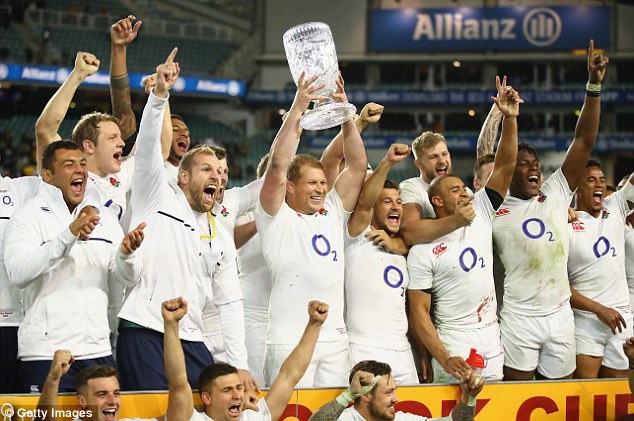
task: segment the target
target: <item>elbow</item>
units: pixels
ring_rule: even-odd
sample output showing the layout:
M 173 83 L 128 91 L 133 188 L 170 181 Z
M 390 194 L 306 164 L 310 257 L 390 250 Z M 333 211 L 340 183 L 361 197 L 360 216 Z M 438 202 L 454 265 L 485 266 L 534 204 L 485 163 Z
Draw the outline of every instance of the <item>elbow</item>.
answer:
M 12 285 L 19 289 L 24 289 L 28 286 L 30 282 L 29 281 L 26 277 L 17 275 L 14 270 L 13 270 L 8 266 L 7 265 L 7 270 L 9 281 Z

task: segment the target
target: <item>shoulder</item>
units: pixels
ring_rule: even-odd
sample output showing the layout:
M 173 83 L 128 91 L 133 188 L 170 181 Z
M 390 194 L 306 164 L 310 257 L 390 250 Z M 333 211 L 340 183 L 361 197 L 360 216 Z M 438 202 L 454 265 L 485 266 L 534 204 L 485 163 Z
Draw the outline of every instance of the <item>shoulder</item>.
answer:
M 426 417 L 410 413 L 402 412 L 400 411 L 395 414 L 395 421 L 426 421 L 429 419 Z

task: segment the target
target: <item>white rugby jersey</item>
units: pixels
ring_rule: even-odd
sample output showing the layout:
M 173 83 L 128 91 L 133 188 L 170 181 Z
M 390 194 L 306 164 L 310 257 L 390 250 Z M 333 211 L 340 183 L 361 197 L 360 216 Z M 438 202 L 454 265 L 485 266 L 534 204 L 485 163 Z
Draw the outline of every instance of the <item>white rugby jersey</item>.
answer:
M 429 184 L 419 177 L 414 177 L 402 181 L 399 186 L 399 190 L 403 205 L 404 204 L 412 203 L 419 204 L 423 210 L 423 218 L 435 218 L 435 212 L 430 202 L 427 192 L 429 188 Z
M 226 230 L 230 233 L 232 238 L 234 237 L 234 230 L 236 223 L 237 217 L 250 211 L 254 210 L 259 199 L 259 195 L 263 181 L 263 179 L 257 179 L 242 187 L 237 187 L 226 190 L 224 193 L 223 203 L 219 203 L 215 202 L 212 212 L 215 216 L 218 223 L 224 226 Z
M 272 286 L 270 273 L 262 252 L 262 246 L 260 242 L 259 233 L 257 233 L 237 251 L 238 261 L 238 269 L 241 287 L 243 292 L 243 300 L 245 313 L 249 312 L 252 315 L 260 315 L 264 320 L 268 320 L 268 309 Z M 255 210 L 237 218 L 237 226 L 255 220 Z
M 625 265 L 626 277 L 629 291 L 630 301 L 631 308 L 634 308 L 634 287 L 634 228 L 630 227 L 626 222 L 625 227 Z
M 270 271 L 273 284 L 269 308 L 269 323 L 266 343 L 295 345 L 302 335 L 308 320 L 306 310 L 309 300 L 319 300 L 330 305 L 329 315 L 321 329 L 319 342 L 334 342 L 348 339 L 344 322 L 344 253 L 343 234 L 350 213 L 345 211 L 339 196 L 333 188 L 327 195 L 322 210 L 310 215 L 299 213 L 292 209 L 284 202 L 274 218 L 266 214 L 259 203 L 256 209 L 256 223 L 260 238 L 263 254 Z
M 559 167 L 542 186 L 538 195 L 525 200 L 508 195 L 496 213 L 493 225 L 493 234 L 496 246 L 505 269 L 503 310 L 529 316 L 541 316 L 551 314 L 568 303 L 570 295 L 567 268 L 569 245 L 567 211 L 573 196 L 565 177 Z
M 345 238 L 345 289 L 346 309 L 345 320 L 350 343 L 399 351 L 405 351 L 411 349 L 407 337 L 408 323 L 405 308 L 405 295 L 409 282 L 406 257 L 390 253 L 381 247 L 375 245 L 364 236 L 372 228 L 368 227 L 358 237 L 351 238 L 346 229 Z
M 134 172 L 135 160 L 135 156 L 128 156 L 121 164 L 119 172 L 101 177 L 89 171 L 87 178 L 95 184 L 99 193 L 105 202 L 100 205 L 100 209 L 109 209 L 117 218 L 120 222 L 127 209 L 127 199 L 126 195 L 131 190 L 132 178 Z
M 434 301 L 435 325 L 458 330 L 471 330 L 485 327 L 497 321 L 496 310 L 497 306 L 493 274 L 492 223 L 495 211 L 485 190 L 482 189 L 475 194 L 473 205 L 477 215 L 470 225 L 454 231 L 431 243 L 415 245 L 410 250 L 407 260 L 410 277 L 409 289 L 430 290 Z
M 583 211 L 577 211 L 578 220 L 568 225 L 570 237 L 570 252 L 568 260 L 568 269 L 570 285 L 581 294 L 605 306 L 623 311 L 630 311 L 629 294 L 627 286 L 625 270 L 625 217 L 629 211 L 626 200 L 634 200 L 634 187 L 628 182 L 624 188 L 606 198 L 600 215 L 596 218 Z M 572 308 L 576 312 L 591 314 L 588 312 Z
M 22 292 L 10 282 L 8 276 L 4 260 L 4 252 L 6 228 L 14 212 L 35 196 L 38 192 L 42 180 L 38 177 L 24 177 L 16 178 L 4 177 L 0 179 L 0 197 L 1 201 L 0 208 L 0 327 L 19 326 L 24 317 L 24 312 L 22 304 Z

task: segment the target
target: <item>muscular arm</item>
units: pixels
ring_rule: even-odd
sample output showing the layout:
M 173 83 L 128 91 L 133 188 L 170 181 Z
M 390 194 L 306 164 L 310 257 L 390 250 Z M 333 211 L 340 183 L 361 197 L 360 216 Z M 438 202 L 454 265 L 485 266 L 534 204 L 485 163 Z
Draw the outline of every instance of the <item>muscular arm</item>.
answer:
M 470 421 L 474 420 L 475 412 L 475 406 L 468 406 L 466 402 L 468 398 L 463 394 L 460 401 L 457 405 L 452 411 L 448 417 L 441 418 L 438 420 L 461 421 Z
M 563 173 L 568 183 L 570 190 L 573 191 L 578 187 L 581 176 L 592 151 L 594 147 L 599 128 L 601 103 L 600 96 L 586 96 L 575 130 L 573 141 L 567 152 L 561 167 Z M 605 74 L 605 68 L 607 64 L 607 58 L 600 55 L 595 55 L 594 50 L 594 44 L 591 39 L 589 48 L 588 63 L 589 83 L 596 84 L 600 84 Z
M 189 420 L 193 413 L 194 407 L 191 388 L 188 382 L 185 363 L 185 359 L 179 336 L 179 321 L 187 311 L 187 303 L 181 298 L 176 298 L 168 301 L 162 304 L 162 312 L 164 320 L 164 360 L 165 370 L 168 386 L 168 404 L 165 418 L 170 421 L 185 421 Z
M 486 187 L 495 191 L 502 197 L 506 196 L 516 167 L 518 148 L 518 134 L 517 117 L 519 114 L 519 105 L 524 102 L 516 91 L 506 85 L 506 76 L 501 84 L 500 78 L 496 76 L 496 85 L 498 92 L 497 97 L 493 98 L 495 107 L 503 114 L 502 133 L 497 152 L 495 155 L 494 168 L 489 178 L 486 183 Z
M 353 122 L 350 120 L 342 125 L 342 129 L 344 137 L 343 146 L 346 163 L 345 167 L 335 182 L 334 187 L 342 202 L 344 209 L 351 212 L 355 206 L 367 172 L 367 158 L 364 145 L 360 135 Z
M 609 326 L 613 333 L 616 334 L 617 329 L 620 333 L 623 328 L 627 328 L 625 320 L 621 314 L 614 309 L 605 306 L 579 293 L 572 287 L 570 287 L 571 293 L 570 303 L 573 308 L 594 313 L 598 317 L 600 321 Z
M 336 421 L 340 416 L 346 408 L 346 406 L 342 406 L 337 400 L 333 400 L 319 408 L 309 419 L 309 421 Z
M 325 173 L 329 190 L 331 189 L 340 173 L 340 165 L 344 159 L 343 142 L 343 131 L 340 131 L 324 150 L 320 160 L 324 168 Z M 384 107 L 373 102 L 366 104 L 358 118 L 353 121 L 360 135 L 369 124 L 376 123 L 380 118 L 383 111 Z
M 309 365 L 315 349 L 321 327 L 327 315 L 328 308 L 327 304 L 312 300 L 309 304 L 309 321 L 299 342 L 283 363 L 277 376 L 265 398 L 272 420 L 278 420 L 285 408 L 292 394 L 297 383 L 301 380 Z
M 139 29 L 141 25 L 141 21 L 137 21 L 135 25 L 131 26 L 135 16 L 129 16 L 112 25 L 111 30 L 111 50 L 110 73 L 110 94 L 111 98 L 113 115 L 120 121 L 121 136 L 125 141 L 136 132 L 136 119 L 131 106 L 130 88 L 127 70 L 127 46 L 136 38 Z
M 316 76 L 306 80 L 303 74 L 298 81 L 298 89 L 294 101 L 271 146 L 269 164 L 266 172 L 263 177 L 263 183 L 260 193 L 259 199 L 264 212 L 270 216 L 276 216 L 284 201 L 285 197 L 288 165 L 296 152 L 298 143 L 297 134 L 299 130 L 299 120 L 311 101 L 321 99 L 312 93 L 324 86 L 318 85 L 310 86 L 315 82 Z
M 84 52 L 78 52 L 75 61 L 74 68 L 66 79 L 48 102 L 35 124 L 36 148 L 36 158 L 39 171 L 41 155 L 48 145 L 54 141 L 62 139 L 57 132 L 65 116 L 76 90 L 87 77 L 95 73 L 98 69 L 100 62 L 94 55 Z
M 348 231 L 351 237 L 357 237 L 371 222 L 373 214 L 373 208 L 376 202 L 380 197 L 385 181 L 390 170 L 395 163 L 404 159 L 409 153 L 409 146 L 402 144 L 393 144 L 384 158 L 363 186 L 360 194 L 348 223 Z
M 234 240 L 236 249 L 238 249 L 248 242 L 257 232 L 255 221 L 251 221 L 241 225 L 234 227 Z
M 422 244 L 431 242 L 460 228 L 465 226 L 469 221 L 464 220 L 461 216 L 455 214 L 448 217 L 440 219 L 424 219 L 412 220 L 401 228 L 401 234 L 406 244 L 411 246 L 417 244 Z
M 485 120 L 477 140 L 477 160 L 488 154 L 493 154 L 495 151 L 495 146 L 499 125 L 503 117 L 501 111 L 493 104 L 491 109 Z
M 412 327 L 409 331 L 413 334 L 416 344 L 422 344 L 440 364 L 444 366 L 446 361 L 451 357 L 441 342 L 437 332 L 431 320 L 430 314 L 431 308 L 431 294 L 420 290 L 408 290 L 407 295 L 410 309 L 409 320 Z

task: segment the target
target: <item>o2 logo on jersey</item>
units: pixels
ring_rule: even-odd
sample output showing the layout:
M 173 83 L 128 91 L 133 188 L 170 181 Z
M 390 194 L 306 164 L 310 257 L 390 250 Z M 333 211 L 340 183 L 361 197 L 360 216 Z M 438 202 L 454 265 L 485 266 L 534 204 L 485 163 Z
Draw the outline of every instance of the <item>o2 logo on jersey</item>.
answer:
M 555 242 L 554 237 L 552 231 L 546 231 L 545 225 L 543 221 L 538 218 L 529 218 L 523 223 L 522 228 L 523 232 L 528 238 L 533 239 L 538 239 L 546 234 L 549 242 Z
M 319 234 L 321 235 L 314 235 L 312 238 L 312 246 L 315 252 L 320 256 L 324 257 L 332 254 L 333 256 L 332 260 L 336 262 L 337 260 L 337 250 L 331 250 L 331 246 L 329 241 L 326 236 Z
M 389 287 L 394 288 L 401 288 L 401 297 L 404 297 L 405 289 L 402 285 L 404 281 L 404 275 L 402 271 L 398 267 L 390 265 L 385 268 L 383 276 L 384 281 Z
M 475 250 L 470 247 L 466 247 L 461 253 L 459 257 L 459 262 L 461 267 L 464 271 L 468 273 L 473 269 L 479 264 L 481 269 L 485 267 L 485 263 L 483 258 L 478 256 Z
M 6 195 L 5 194 L 2 198 L 2 203 L 7 206 L 14 206 L 14 203 L 11 197 L 12 196 Z
M 614 247 L 612 247 L 609 241 L 606 237 L 601 236 L 593 246 L 593 251 L 597 259 L 602 257 L 606 255 L 610 252 L 612 257 L 616 257 L 617 255 Z

